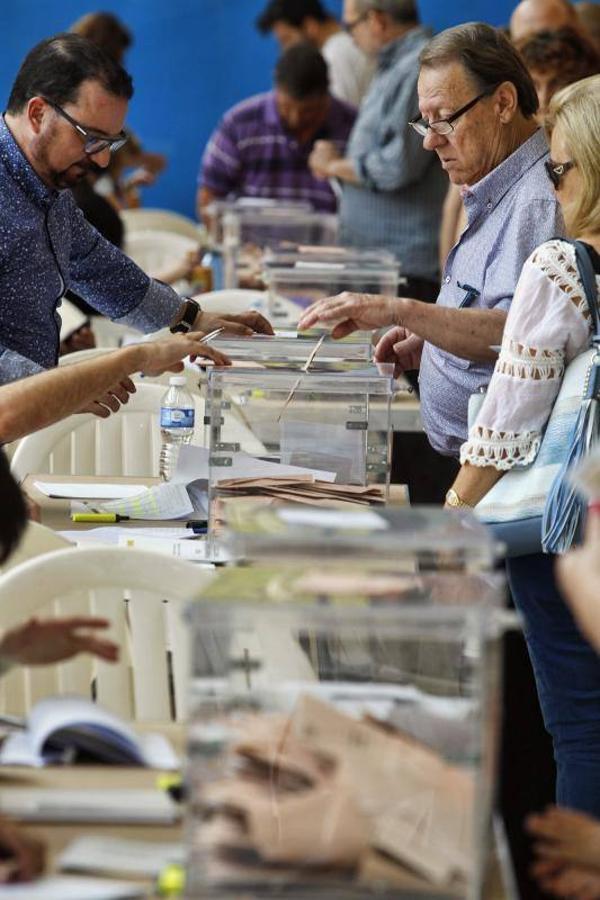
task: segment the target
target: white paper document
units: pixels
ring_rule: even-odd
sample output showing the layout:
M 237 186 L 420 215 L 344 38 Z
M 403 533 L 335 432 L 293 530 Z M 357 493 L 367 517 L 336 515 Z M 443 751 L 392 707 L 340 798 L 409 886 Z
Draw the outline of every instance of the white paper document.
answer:
M 181 483 L 168 482 L 151 488 L 145 488 L 142 492 L 138 491 L 136 495 L 123 499 L 101 504 L 102 510 L 136 519 L 157 520 L 176 519 L 190 516 L 194 511 L 194 507 L 191 501 L 185 485 Z
M 143 486 L 130 484 L 117 484 L 73 482 L 51 482 L 35 481 L 34 486 L 43 494 L 48 497 L 57 497 L 71 499 L 121 499 L 135 496 L 145 489 Z
M 181 818 L 182 808 L 166 793 L 158 789 L 87 789 L 83 790 L 48 788 L 1 788 L 0 793 L 0 812 L 27 822 L 84 823 L 107 824 L 154 824 L 167 825 L 175 823 Z
M 0 900 L 48 900 L 136 900 L 147 896 L 147 890 L 142 886 L 127 882 L 85 877 L 57 877 L 44 878 L 32 883 L 8 885 L 0 885 Z
M 89 835 L 74 840 L 63 852 L 59 858 L 58 865 L 61 870 L 68 871 L 137 877 L 156 878 L 168 864 L 183 864 L 185 860 L 185 849 L 182 844 L 135 840 Z
M 58 532 L 59 535 L 76 544 L 83 545 L 97 544 L 117 546 L 123 543 L 121 539 L 132 539 L 136 541 L 142 538 L 148 537 L 154 540 L 159 539 L 172 542 L 193 538 L 193 532 L 189 529 L 178 527 L 124 527 L 115 525 L 90 528 L 85 530 L 67 530 Z
M 261 459 L 242 452 L 217 454 L 228 464 L 221 466 L 212 465 L 213 482 L 217 480 L 214 476 L 215 470 L 223 479 L 240 478 L 285 477 L 310 475 L 319 481 L 335 482 L 336 472 L 293 465 L 283 465 L 279 463 Z M 194 445 L 185 445 L 180 448 L 178 463 L 174 482 L 189 481 L 209 478 L 209 461 L 210 451 L 206 448 L 198 447 Z

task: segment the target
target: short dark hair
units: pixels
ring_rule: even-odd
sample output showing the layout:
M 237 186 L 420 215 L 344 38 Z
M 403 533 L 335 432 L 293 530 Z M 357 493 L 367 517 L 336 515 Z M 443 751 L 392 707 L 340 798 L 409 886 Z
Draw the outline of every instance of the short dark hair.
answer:
M 329 78 L 327 64 L 319 50 L 309 43 L 304 41 L 294 44 L 284 51 L 276 64 L 274 76 L 275 85 L 284 90 L 293 98 L 300 100 L 313 95 L 326 94 L 329 88 Z
M 0 507 L 2 514 L 0 518 L 0 564 L 5 561 L 16 547 L 24 530 L 27 520 L 27 513 L 23 496 L 19 487 L 11 474 L 7 459 L 4 453 L 0 448 Z
M 87 39 L 75 34 L 63 33 L 41 41 L 26 56 L 18 72 L 11 91 L 7 108 L 10 114 L 19 114 L 33 96 L 46 97 L 59 105 L 76 101 L 80 86 L 86 80 L 97 80 L 107 92 L 117 97 L 129 100 L 133 94 L 133 85 L 131 77 L 121 65 Z
M 383 13 L 390 17 L 394 23 L 402 25 L 419 24 L 419 15 L 416 0 L 356 0 L 356 9 L 359 14 L 363 15 L 371 11 Z
M 86 38 L 111 56 L 119 61 L 124 53 L 133 43 L 132 35 L 128 28 L 113 14 L 108 12 L 95 12 L 84 15 L 72 25 L 69 31 Z
M 320 22 L 325 22 L 332 18 L 319 0 L 270 0 L 256 21 L 256 27 L 263 35 L 271 32 L 277 23 L 284 22 L 299 29 L 307 18 L 312 18 Z
M 519 108 L 526 118 L 532 117 L 537 111 L 539 106 L 535 87 L 522 58 L 506 36 L 498 29 L 484 23 L 467 23 L 446 30 L 437 35 L 425 46 L 420 57 L 420 67 L 436 68 L 456 61 L 461 63 L 472 78 L 477 90 L 484 90 L 506 81 L 511 82 L 517 90 Z
M 563 86 L 596 74 L 600 73 L 600 57 L 594 46 L 577 31 L 569 27 L 564 27 L 552 31 L 546 30 L 529 36 L 516 45 L 529 71 L 553 71 Z

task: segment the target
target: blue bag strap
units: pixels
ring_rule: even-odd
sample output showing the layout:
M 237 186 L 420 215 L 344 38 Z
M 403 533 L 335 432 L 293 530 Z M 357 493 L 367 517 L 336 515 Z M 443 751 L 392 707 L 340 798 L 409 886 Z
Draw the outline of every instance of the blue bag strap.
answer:
M 588 306 L 592 321 L 592 343 L 600 343 L 600 315 L 596 274 L 588 248 L 582 241 L 576 240 L 562 239 L 574 246 L 577 265 L 584 289 Z

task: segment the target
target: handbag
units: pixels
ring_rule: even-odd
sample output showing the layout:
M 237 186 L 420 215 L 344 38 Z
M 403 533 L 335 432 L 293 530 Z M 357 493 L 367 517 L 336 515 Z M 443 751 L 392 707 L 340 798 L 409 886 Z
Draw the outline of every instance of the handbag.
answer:
M 507 558 L 543 552 L 548 553 L 564 552 L 570 547 L 580 528 L 585 506 L 568 480 L 569 468 L 588 452 L 598 439 L 600 420 L 598 401 L 600 397 L 600 315 L 595 271 L 588 250 L 581 241 L 569 241 L 575 248 L 576 259 L 592 320 L 591 346 L 572 361 L 565 371 L 559 392 L 544 431 L 539 450 L 534 461 L 525 467 L 515 467 L 507 472 L 475 507 L 477 517 L 490 526 L 495 536 L 505 547 Z

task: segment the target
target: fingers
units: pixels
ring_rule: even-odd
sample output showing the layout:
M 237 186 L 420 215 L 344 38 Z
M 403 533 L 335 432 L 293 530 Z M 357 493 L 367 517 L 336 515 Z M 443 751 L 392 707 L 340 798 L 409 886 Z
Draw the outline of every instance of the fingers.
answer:
M 257 311 L 252 310 L 247 313 L 237 316 L 231 317 L 232 319 L 240 321 L 243 324 L 250 327 L 254 333 L 273 335 L 274 331 L 272 326 L 268 319 Z M 224 318 L 228 321 L 230 317 L 226 316 Z
M 72 641 L 73 649 L 72 655 L 79 653 L 88 653 L 109 662 L 115 662 L 118 660 L 120 651 L 118 645 L 111 641 L 97 638 L 90 635 L 73 635 Z
M 399 327 L 393 327 L 386 332 L 380 339 L 375 348 L 375 360 L 379 362 L 393 362 L 395 357 L 394 346 L 401 336 L 401 332 Z
M 196 356 L 200 356 L 204 358 L 212 360 L 217 366 L 231 366 L 231 359 L 223 353 L 208 345 L 204 344 L 200 344 L 195 348 L 194 355 Z
M 357 326 L 355 322 L 351 320 L 346 320 L 335 325 L 331 332 L 331 337 L 337 340 L 345 337 L 357 330 Z

